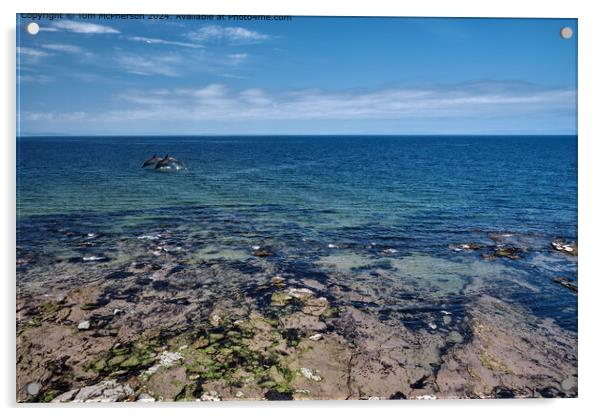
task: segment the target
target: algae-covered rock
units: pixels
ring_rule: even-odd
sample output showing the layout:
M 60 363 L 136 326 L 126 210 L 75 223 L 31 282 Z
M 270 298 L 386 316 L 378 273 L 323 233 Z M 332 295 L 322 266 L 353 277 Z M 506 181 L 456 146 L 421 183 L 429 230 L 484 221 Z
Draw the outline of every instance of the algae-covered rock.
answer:
M 271 305 L 276 306 L 285 306 L 289 301 L 293 299 L 293 298 L 290 294 L 283 292 L 274 292 L 271 297 Z
M 132 356 L 120 363 L 121 368 L 122 367 L 128 368 L 132 367 L 135 367 L 141 364 L 141 360 L 136 356 Z

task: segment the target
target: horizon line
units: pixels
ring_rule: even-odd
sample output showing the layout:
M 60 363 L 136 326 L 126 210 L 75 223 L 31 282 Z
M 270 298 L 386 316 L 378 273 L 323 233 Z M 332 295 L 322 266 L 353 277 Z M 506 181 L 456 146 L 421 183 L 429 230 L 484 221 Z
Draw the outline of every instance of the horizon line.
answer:
M 324 136 L 372 136 L 411 137 L 422 136 L 426 137 L 439 136 L 453 137 L 462 136 L 489 136 L 493 137 L 524 136 L 530 137 L 551 136 L 578 136 L 578 133 L 350 133 L 322 133 L 314 134 L 310 133 L 304 134 L 285 134 L 273 133 L 269 134 L 257 133 L 210 134 L 192 134 L 188 133 L 176 134 L 149 134 L 145 133 L 135 134 L 75 134 L 53 133 L 41 133 L 39 134 L 26 134 L 16 135 L 16 138 L 55 137 L 186 137 L 230 137 L 234 136 L 239 137 L 259 137 L 263 136 L 274 137 L 278 136 L 293 137 Z

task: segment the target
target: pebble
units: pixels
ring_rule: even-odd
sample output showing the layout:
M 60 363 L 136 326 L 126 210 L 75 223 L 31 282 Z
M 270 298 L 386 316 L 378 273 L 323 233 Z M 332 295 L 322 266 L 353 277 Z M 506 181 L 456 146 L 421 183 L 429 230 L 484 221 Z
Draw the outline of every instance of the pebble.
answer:
M 299 299 L 304 299 L 309 297 L 313 295 L 313 293 L 310 289 L 304 288 L 293 288 L 289 289 L 288 294 L 293 297 Z
M 220 315 L 214 314 L 210 317 L 210 321 L 211 325 L 215 326 L 215 327 L 219 326 L 221 319 Z
M 80 330 L 86 330 L 90 329 L 90 325 L 91 327 L 90 321 L 83 321 L 79 323 L 78 328 Z
M 279 286 L 281 286 L 284 284 L 285 280 L 283 277 L 279 276 L 274 276 L 271 280 L 272 284 Z
M 452 342 L 459 343 L 463 341 L 463 337 L 459 332 L 455 331 L 451 331 L 449 334 L 449 338 Z
M 161 354 L 160 359 L 160 365 L 167 368 L 171 367 L 174 363 L 182 359 L 183 357 L 180 353 L 176 352 L 171 352 L 165 351 Z
M 322 377 L 318 374 L 314 373 L 311 369 L 305 368 L 300 368 L 300 371 L 303 376 L 308 379 L 315 381 L 321 381 L 322 379 Z
M 221 400 L 217 392 L 215 391 L 211 391 L 207 392 L 204 392 L 201 397 L 201 401 L 221 401 Z
M 154 402 L 156 401 L 155 398 L 147 394 L 145 394 L 143 393 L 138 396 L 137 402 Z

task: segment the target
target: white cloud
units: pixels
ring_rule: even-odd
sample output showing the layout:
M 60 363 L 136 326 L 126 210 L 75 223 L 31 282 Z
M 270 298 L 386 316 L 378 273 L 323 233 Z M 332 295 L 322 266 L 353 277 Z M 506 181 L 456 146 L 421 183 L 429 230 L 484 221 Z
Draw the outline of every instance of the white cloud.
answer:
M 116 34 L 121 32 L 109 26 L 101 25 L 90 23 L 68 20 L 60 20 L 52 23 L 51 28 L 58 30 L 71 31 L 69 32 L 88 34 Z
M 244 53 L 235 53 L 231 54 L 228 54 L 227 57 L 230 61 L 230 64 L 236 65 L 244 61 L 248 58 L 248 54 Z
M 52 55 L 51 54 L 47 52 L 37 49 L 26 47 L 17 47 L 16 50 L 17 50 L 17 54 L 37 58 L 48 56 Z
M 183 63 L 180 55 L 170 55 L 149 57 L 145 56 L 127 55 L 122 55 L 117 58 L 117 63 L 119 67 L 128 73 L 147 76 L 152 75 L 177 76 L 179 73 L 176 67 Z
M 47 84 L 54 81 L 56 79 L 55 78 L 47 75 L 39 74 L 30 74 L 22 75 L 18 74 L 17 82 L 32 83 L 43 84 Z
M 100 110 L 86 115 L 86 121 L 112 125 L 137 121 L 165 121 L 170 123 L 201 122 L 221 123 L 225 125 L 240 122 L 268 122 L 305 121 L 309 122 L 332 121 L 356 122 L 362 120 L 380 123 L 385 120 L 411 123 L 420 122 L 426 125 L 442 125 L 441 120 L 445 119 L 452 122 L 456 120 L 506 120 L 514 118 L 547 118 L 570 117 L 576 109 L 576 91 L 566 89 L 544 88 L 515 83 L 487 82 L 449 86 L 434 86 L 426 88 L 386 88 L 375 90 L 352 90 L 326 91 L 315 89 L 271 92 L 261 88 L 251 88 L 235 91 L 222 84 L 211 84 L 195 88 L 178 88 L 150 90 L 131 90 L 116 96 L 110 109 Z M 60 124 L 60 114 L 52 113 L 52 120 Z M 74 114 L 65 114 L 65 120 L 74 120 Z M 36 114 L 36 120 L 42 120 L 44 115 Z M 24 119 L 34 120 L 31 115 L 24 115 Z M 150 67 L 156 68 L 156 63 L 146 63 Z
M 153 44 L 168 45 L 185 47 L 190 48 L 203 48 L 203 46 L 198 44 L 183 42 L 173 41 L 155 38 L 151 38 L 138 36 L 130 36 L 126 39 L 133 41 L 142 42 L 148 44 Z
M 189 91 L 183 90 L 179 90 L 180 95 L 184 95 L 189 94 L 195 97 L 203 99 L 220 98 L 224 97 L 228 94 L 228 90 L 224 85 L 218 84 L 211 84 L 207 86 L 199 89 Z
M 255 43 L 267 40 L 271 37 L 265 34 L 240 27 L 225 27 L 214 25 L 210 25 L 199 28 L 195 31 L 189 32 L 186 36 L 190 39 L 201 43 L 210 42 L 222 42 L 236 44 Z
M 198 120 L 307 120 L 408 119 L 412 118 L 435 119 L 445 117 L 504 117 L 530 114 L 539 115 L 559 111 L 568 112 L 576 107 L 576 94 L 574 90 L 558 89 L 546 89 L 517 85 L 504 89 L 492 88 L 493 82 L 479 85 L 438 86 L 429 88 L 393 88 L 368 91 L 364 90 L 326 91 L 313 89 L 273 93 L 259 88 L 251 88 L 236 92 L 228 89 L 225 85 L 213 84 L 197 89 L 173 89 L 160 93 L 134 91 L 120 96 L 129 118 L 141 119 Z
M 79 46 L 66 44 L 45 44 L 40 46 L 43 48 L 58 52 L 70 53 L 77 54 L 84 53 L 84 49 L 80 48 Z
M 247 79 L 248 77 L 240 75 L 228 73 L 224 73 L 224 74 L 220 75 L 225 78 L 240 79 Z
M 77 121 L 86 119 L 91 115 L 87 113 L 79 111 L 77 112 L 65 112 L 61 113 L 57 112 L 30 112 L 28 111 L 23 113 L 21 117 L 23 120 L 34 121 Z

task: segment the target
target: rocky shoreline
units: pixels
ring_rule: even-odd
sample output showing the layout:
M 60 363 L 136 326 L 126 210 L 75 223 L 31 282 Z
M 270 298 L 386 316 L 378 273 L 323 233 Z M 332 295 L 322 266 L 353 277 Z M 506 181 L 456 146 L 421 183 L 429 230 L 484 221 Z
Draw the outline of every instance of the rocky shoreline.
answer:
M 275 246 L 267 244 L 249 245 L 248 253 L 202 249 L 203 259 L 190 259 L 190 248 L 167 232 L 145 234 L 123 242 L 106 241 L 116 250 L 99 250 L 102 237 L 92 232 L 68 242 L 81 248 L 80 257 L 69 257 L 42 268 L 24 255 L 18 259 L 17 338 L 17 400 L 23 402 L 202 401 L 235 400 L 379 399 L 407 399 L 577 397 L 577 336 L 548 318 L 536 316 L 521 306 L 484 288 L 489 280 L 511 272 L 505 262 L 519 262 L 533 250 L 511 234 L 489 235 L 491 243 L 478 242 L 451 244 L 448 252 L 468 256 L 466 263 L 416 254 L 401 253 L 391 247 L 373 248 L 374 257 L 344 254 L 350 248 L 343 243 L 329 244 L 330 253 L 315 262 L 321 267 L 311 268 L 303 263 L 292 269 Z M 576 257 L 576 245 L 560 241 L 557 256 Z M 577 287 L 568 280 L 556 283 L 575 292 Z M 119 252 L 129 252 L 131 258 L 125 259 Z

